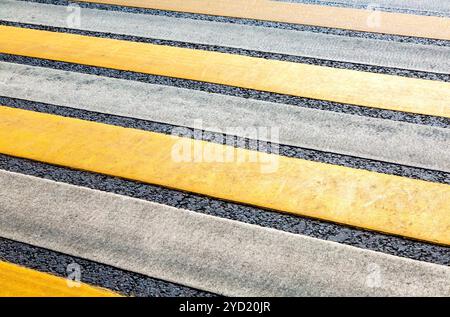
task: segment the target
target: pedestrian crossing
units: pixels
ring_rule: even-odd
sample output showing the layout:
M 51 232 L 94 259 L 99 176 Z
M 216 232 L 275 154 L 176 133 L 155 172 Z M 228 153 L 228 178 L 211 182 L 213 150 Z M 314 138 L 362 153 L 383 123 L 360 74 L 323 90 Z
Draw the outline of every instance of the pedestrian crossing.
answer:
M 428 296 L 432 295 L 449 296 L 449 291 L 446 282 L 450 276 L 450 272 L 443 266 L 415 261 L 302 236 L 196 213 L 185 210 L 112 194 L 17 174 L 0 172 L 0 184 L 9 184 L 8 191 L 1 185 L 0 196 L 7 206 L 7 212 L 1 215 L 1 231 L 9 238 L 32 243 L 38 243 L 47 248 L 89 259 L 170 281 L 174 281 L 197 288 L 228 296 L 376 296 L 402 295 Z M 376 288 L 367 284 L 367 267 L 371 264 L 379 267 L 383 274 L 383 284 Z M 33 198 L 33 208 L 24 209 L 19 199 L 24 196 Z M 65 232 L 60 239 L 55 240 L 49 229 Z M 331 265 L 341 273 L 336 276 L 329 266 Z M 17 224 L 13 230 L 7 223 Z M 28 230 L 28 226 L 34 227 L 32 231 Z
M 449 214 L 450 187 L 445 184 L 432 183 L 291 158 L 183 137 L 178 137 L 96 123 L 6 107 L 0 107 L 2 119 L 0 126 L 0 151 L 6 154 L 58 165 L 110 175 L 163 186 L 233 201 L 332 221 L 446 245 L 450 245 Z M 266 196 L 270 192 L 275 196 Z
M 319 111 L 291 105 L 280 105 L 274 102 L 247 99 L 195 90 L 73 72 L 4 62 L 0 67 L 0 80 L 8 81 L 8 85 L 0 86 L 0 95 L 12 98 L 31 101 L 120 116 L 131 117 L 195 129 L 204 129 L 210 132 L 223 133 L 230 127 L 247 127 L 247 129 L 234 129 L 233 134 L 243 138 L 252 137 L 262 141 L 270 141 L 271 137 L 270 133 L 251 133 L 261 127 L 271 127 L 274 117 L 285 124 L 278 136 L 280 144 L 354 156 L 418 167 L 450 172 L 450 154 L 446 149 L 446 141 L 449 137 L 449 129 L 374 118 L 363 117 L 323 110 Z M 96 102 L 92 104 L 91 95 L 96 95 Z M 222 105 L 230 105 L 232 111 Z M 68 93 L 61 94 L 59 89 Z
M 201 0 L 181 0 L 169 1 L 147 0 L 80 0 L 80 2 L 89 2 L 112 5 L 121 5 L 133 7 L 213 15 L 289 23 L 370 32 L 439 39 L 450 40 L 450 35 L 446 31 L 450 26 L 449 20 L 441 17 L 425 16 L 414 16 L 406 14 L 385 12 L 373 12 L 373 10 L 357 10 L 349 8 L 345 8 L 278 1 L 256 0 L 251 1 L 239 0 L 220 0 L 206 3 Z
M 188 18 L 178 18 L 174 24 L 172 17 L 139 13 L 110 11 L 91 8 L 79 8 L 82 21 L 75 29 L 84 31 L 110 33 L 117 35 L 125 35 L 138 37 L 142 40 L 150 38 L 171 41 L 171 46 L 181 42 L 202 45 L 209 45 L 208 49 L 217 49 L 221 47 L 233 48 L 285 55 L 292 58 L 296 56 L 324 59 L 330 61 L 350 62 L 368 65 L 381 66 L 446 74 L 450 74 L 450 61 L 446 58 L 450 53 L 450 48 L 446 46 L 429 45 L 394 41 L 386 41 L 378 39 L 359 37 L 346 37 L 344 41 L 341 36 L 327 33 L 255 26 L 214 21 L 207 21 Z M 58 28 L 67 28 L 67 9 L 63 6 L 47 4 L 3 0 L 0 15 L 0 19 L 8 22 L 35 25 L 44 25 Z
M 305 1 L 202 1 L 104 0 L 75 2 L 81 24 L 67 24 L 67 1 L 23 1 L 1 0 L 0 32 L 0 160 L 19 159 L 16 172 L 0 169 L 0 237 L 110 266 L 198 290 L 226 296 L 449 296 L 450 266 L 450 166 L 449 137 L 450 96 L 448 47 L 450 18 L 432 13 L 437 7 L 430 2 L 427 15 L 398 11 L 394 2 L 389 10 L 366 10 L 347 3 L 341 6 Z M 117 296 L 108 283 L 78 288 L 68 287 L 65 278 L 21 267 L 8 260 L 0 263 L 1 296 Z M 32 177 L 24 162 L 66 170 L 83 171 L 110 181 L 122 179 L 141 188 L 151 187 L 167 201 L 175 201 L 187 192 L 212 212 L 198 212 L 191 198 L 168 204 L 149 198 L 132 198 L 116 185 L 97 191 L 95 186 L 78 185 L 61 174 L 50 182 L 46 174 Z M 320 225 L 351 241 L 326 241 L 314 228 Z M 259 215 L 232 219 L 224 207 L 229 201 L 240 214 L 250 207 Z M 393 242 L 373 251 L 372 242 L 390 238 Z M 307 225 L 297 230 L 286 229 L 298 220 Z M 341 30 L 329 33 L 303 26 Z M 279 223 L 275 229 L 264 224 L 265 219 Z M 426 250 L 437 250 L 438 262 Z M 380 24 L 367 23 L 375 14 Z M 406 245 L 414 257 L 402 253 Z M 284 23 L 267 25 L 255 20 Z M 373 282 L 373 270 L 377 271 L 377 280 Z M 358 241 L 352 232 L 360 232 Z
M 450 112 L 447 101 L 450 97 L 450 83 L 363 72 L 272 60 L 229 54 L 118 40 L 92 37 L 5 26 L 0 26 L 0 40 L 2 53 L 74 63 L 192 80 L 245 88 L 282 94 L 363 106 L 438 116 L 449 118 Z

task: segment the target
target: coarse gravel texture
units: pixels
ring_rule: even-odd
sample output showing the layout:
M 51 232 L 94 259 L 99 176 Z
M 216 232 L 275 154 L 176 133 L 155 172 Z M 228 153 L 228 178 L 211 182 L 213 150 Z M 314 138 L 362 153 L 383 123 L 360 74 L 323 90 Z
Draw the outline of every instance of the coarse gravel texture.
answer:
M 0 61 L 50 68 L 114 78 L 118 78 L 156 84 L 203 91 L 207 92 L 278 103 L 298 106 L 316 109 L 333 111 L 356 115 L 400 121 L 445 128 L 450 128 L 450 118 L 439 117 L 366 107 L 305 98 L 229 86 L 176 78 L 146 74 L 128 71 L 121 71 L 113 69 L 89 66 L 56 61 L 5 54 L 0 54 Z
M 396 68 L 337 61 L 307 57 L 250 50 L 230 47 L 183 42 L 157 39 L 135 36 L 83 30 L 32 24 L 6 21 L 0 20 L 0 25 L 10 26 L 55 32 L 72 34 L 129 41 L 193 49 L 218 52 L 260 58 L 284 61 L 314 65 L 367 72 L 393 75 L 411 78 L 417 78 L 437 81 L 450 82 L 450 74 L 429 72 Z
M 196 19 L 201 20 L 240 24 L 269 27 L 291 30 L 295 30 L 315 32 L 329 34 L 366 38 L 377 39 L 389 41 L 396 41 L 400 42 L 442 46 L 450 46 L 450 41 L 415 37 L 365 32 L 339 29 L 305 25 L 293 24 L 259 20 L 238 18 L 217 16 L 170 11 L 128 7 L 122 6 L 109 5 L 92 3 L 84 3 L 72 2 L 64 0 L 19 0 L 24 1 L 34 2 L 68 6 L 66 5 L 75 4 L 82 8 L 88 8 L 135 13 L 159 15 L 172 17 Z
M 0 260 L 12 263 L 42 272 L 48 273 L 66 278 L 68 275 L 67 268 L 69 264 L 75 263 L 81 266 L 81 282 L 97 286 L 115 291 L 123 295 L 139 297 L 177 297 L 181 296 L 194 297 L 204 297 L 217 296 L 211 293 L 195 289 L 185 286 L 160 280 L 136 273 L 119 269 L 112 266 L 106 265 L 61 253 L 0 237 Z

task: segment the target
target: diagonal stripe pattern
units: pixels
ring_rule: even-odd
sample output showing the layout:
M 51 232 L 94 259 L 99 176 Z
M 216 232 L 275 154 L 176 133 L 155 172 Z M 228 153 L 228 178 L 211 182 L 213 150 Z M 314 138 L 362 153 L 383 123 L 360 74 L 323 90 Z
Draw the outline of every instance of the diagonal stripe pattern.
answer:
M 284 123 L 279 136 L 279 143 L 282 144 L 367 158 L 383 161 L 450 172 L 450 154 L 447 150 L 450 133 L 448 129 L 381 119 L 357 117 L 349 114 L 315 110 L 296 106 L 247 99 L 180 88 L 98 76 L 9 63 L 0 63 L 0 80 L 8 80 L 8 85 L 0 86 L 0 95 L 15 98 L 122 116 L 130 117 L 197 129 L 204 128 L 209 131 L 220 133 L 226 132 L 229 127 L 247 127 L 255 130 L 259 127 L 269 127 L 273 125 L 273 117 Z M 233 134 L 244 138 L 252 136 L 247 129 L 237 129 Z M 270 141 L 270 134 L 255 135 L 261 141 Z M 201 117 L 202 127 L 195 126 Z M 96 96 L 96 102 L 92 104 L 92 96 Z M 60 94 L 61 89 L 68 93 Z M 52 78 L 58 78 L 57 83 Z
M 0 26 L 0 52 L 5 53 L 130 71 L 180 78 L 272 92 L 309 98 L 326 100 L 343 103 L 437 116 L 450 117 L 450 83 L 363 72 L 257 58 L 158 45 L 43 31 L 4 26 Z
M 201 0 L 177 0 L 169 1 L 147 0 L 79 0 L 79 2 L 92 2 L 104 4 L 121 5 L 134 7 L 176 11 L 243 18 L 319 26 L 342 29 L 348 29 L 360 31 L 393 34 L 449 40 L 450 18 L 423 16 L 385 12 L 377 12 L 375 16 L 373 10 L 357 10 L 349 8 L 344 8 L 321 6 L 306 4 L 258 0 L 249 1 L 243 0 L 218 0 L 205 2 Z M 372 20 L 379 19 L 380 24 Z
M 6 154 L 150 183 L 272 209 L 333 221 L 443 244 L 450 245 L 450 211 L 448 203 L 450 196 L 450 186 L 443 184 L 432 183 L 285 157 L 207 142 L 124 128 L 5 107 L 0 107 L 1 120 L 0 127 L 0 151 Z
M 450 125 L 449 16 L 443 3 L 381 1 L 375 9 L 364 1 L 254 0 L 163 1 L 137 0 L 53 1 L 0 1 L 0 116 L 0 296 L 112 296 L 140 294 L 149 285 L 171 294 L 187 294 L 241 296 L 448 296 L 450 279 L 450 179 L 449 172 Z M 86 264 L 88 283 L 68 288 L 63 257 Z M 113 271 L 117 282 L 103 272 L 105 267 Z M 33 249 L 31 257 L 20 253 L 28 247 Z M 153 279 L 149 284 L 137 285 L 144 279 Z
M 158 204 L 12 173 L 0 172 L 0 185 L 9 184 L 11 190 L 4 190 L 5 186 L 0 186 L 0 196 L 4 202 L 5 212 L 0 215 L 0 228 L 7 237 L 28 242 L 36 242 L 45 247 L 106 263 L 166 280 L 172 280 L 195 287 L 230 296 L 384 296 L 388 295 L 419 296 L 446 296 L 450 294 L 446 282 L 450 277 L 450 268 L 341 245 L 337 243 L 301 236 L 201 214 Z M 384 272 L 383 283 L 374 288 L 365 272 L 372 266 L 378 267 Z M 18 198 L 24 196 L 33 201 L 33 208 Z M 60 239 L 54 239 L 49 227 L 61 233 Z M 34 229 L 30 236 L 28 229 L 31 225 Z M 341 274 L 335 275 L 336 268 Z M 14 227 L 5 224 L 14 223 Z

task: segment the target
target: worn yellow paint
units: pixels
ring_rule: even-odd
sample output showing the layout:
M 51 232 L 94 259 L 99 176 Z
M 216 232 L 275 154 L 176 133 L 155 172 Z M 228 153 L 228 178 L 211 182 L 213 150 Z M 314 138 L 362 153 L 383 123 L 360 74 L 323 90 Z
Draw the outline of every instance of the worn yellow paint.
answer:
M 446 245 L 450 243 L 450 186 L 395 176 L 252 151 L 219 144 L 139 130 L 126 128 L 6 107 L 0 107 L 0 153 L 130 179 L 262 207 L 346 224 Z
M 221 53 L 101 38 L 4 26 L 0 26 L 0 52 L 74 63 L 195 80 L 317 99 L 423 114 L 450 117 L 450 83 L 340 69 Z
M 82 282 L 78 287 L 73 286 L 69 287 L 66 279 L 60 277 L 19 266 L 9 263 L 0 261 L 0 296 L 3 297 L 64 297 L 114 297 L 119 295 L 111 291 L 91 286 Z
M 360 31 L 439 39 L 450 40 L 450 18 L 427 16 L 358 9 L 307 4 L 260 0 L 137 0 L 77 0 L 81 2 L 90 2 L 135 7 L 194 13 L 210 15 L 244 18 L 327 27 Z

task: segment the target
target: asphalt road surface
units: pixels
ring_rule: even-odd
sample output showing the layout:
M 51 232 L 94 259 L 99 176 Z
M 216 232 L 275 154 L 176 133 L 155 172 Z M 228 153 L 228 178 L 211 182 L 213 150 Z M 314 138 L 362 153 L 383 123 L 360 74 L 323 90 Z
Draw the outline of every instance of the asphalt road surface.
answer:
M 449 295 L 450 269 L 449 246 L 348 226 L 325 219 L 321 220 L 209 197 L 204 195 L 52 164 L 0 152 L 0 220 L 0 260 L 66 278 L 68 264 L 80 264 L 83 282 L 133 296 L 302 295 Z M 279 127 L 278 155 L 443 185 L 443 195 L 447 195 L 450 182 L 450 118 L 368 107 L 185 79 L 6 53 L 0 44 L 0 104 L 4 106 L 169 135 L 178 127 L 193 129 L 195 119 L 202 119 L 204 134 L 199 138 L 220 144 L 221 131 L 229 127 Z M 0 25 L 209 51 L 244 56 L 445 83 L 450 83 L 450 41 L 246 19 L 79 2 L 81 24 L 74 26 L 68 25 L 67 1 L 22 1 L 0 0 Z M 448 17 L 450 9 L 443 1 L 413 2 L 379 1 L 381 10 L 388 12 Z M 349 8 L 366 8 L 368 1 L 291 1 Z M 240 132 L 234 134 L 237 146 L 246 148 L 253 139 Z M 366 282 L 374 271 L 382 275 L 380 285 Z M 159 216 L 154 217 L 142 212 L 146 208 Z

